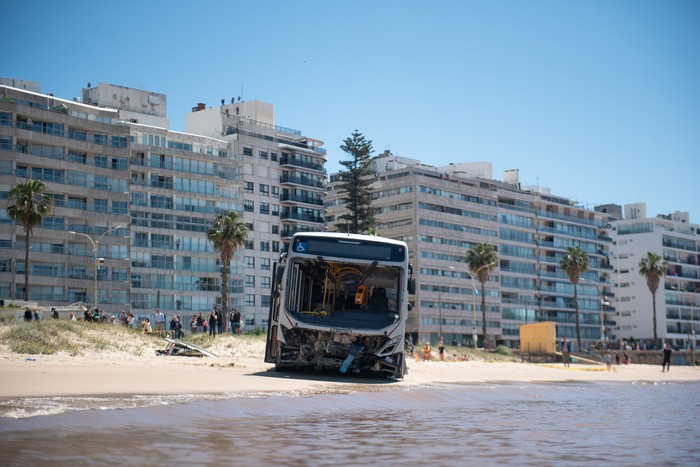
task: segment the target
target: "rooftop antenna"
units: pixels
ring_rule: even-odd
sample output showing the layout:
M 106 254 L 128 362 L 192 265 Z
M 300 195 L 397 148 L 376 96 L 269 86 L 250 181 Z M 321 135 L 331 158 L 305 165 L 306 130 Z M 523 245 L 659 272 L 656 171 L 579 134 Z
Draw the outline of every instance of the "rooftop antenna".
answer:
M 243 84 L 241 84 L 241 91 L 238 99 L 239 101 L 240 102 L 243 95 Z

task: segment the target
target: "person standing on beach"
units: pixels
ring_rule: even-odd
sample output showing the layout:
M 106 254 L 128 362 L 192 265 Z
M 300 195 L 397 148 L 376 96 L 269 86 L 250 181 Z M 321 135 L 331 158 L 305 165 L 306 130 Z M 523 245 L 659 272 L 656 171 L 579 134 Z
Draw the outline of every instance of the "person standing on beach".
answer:
M 670 344 L 666 343 L 663 350 L 663 355 L 662 372 L 666 371 L 670 371 L 670 367 L 672 350 L 669 345 Z
M 442 336 L 440 339 L 439 345 L 438 347 L 440 360 L 443 361 L 445 360 L 444 352 L 445 348 L 443 338 Z
M 217 311 L 218 309 L 216 306 L 209 315 L 209 320 L 208 318 L 209 324 L 209 332 L 210 336 L 214 337 L 216 336 L 216 332 L 218 320 L 218 316 Z
M 24 314 L 24 320 L 27 322 L 31 322 L 33 317 L 31 309 L 30 309 L 28 305 L 25 309 Z
M 156 311 L 154 320 L 155 324 L 155 329 L 158 331 L 164 331 L 165 329 L 165 320 L 166 318 L 164 314 L 158 309 Z
M 231 321 L 232 319 L 233 329 L 233 333 L 237 335 L 241 333 L 241 323 L 242 317 L 240 313 L 237 308 L 234 308 L 232 314 Z
M 606 352 L 604 356 L 604 360 L 606 364 L 607 368 L 607 371 L 611 371 L 612 370 L 616 372 L 616 369 L 613 367 L 612 362 L 612 356 L 609 354 L 611 353 Z
M 218 309 L 219 308 L 215 306 L 215 310 L 217 314 L 217 331 L 219 335 L 221 335 L 223 331 L 223 326 L 224 320 L 223 322 L 224 315 L 222 311 Z
M 196 319 L 196 329 L 197 333 L 199 333 L 203 332 L 205 319 L 203 316 L 202 312 L 200 311 L 197 316 Z
M 429 343 L 429 342 L 426 341 L 424 346 L 423 353 L 423 360 L 426 361 L 430 361 L 431 357 L 431 347 Z
M 562 339 L 561 347 L 562 359 L 565 366 L 565 367 L 569 367 L 570 365 L 570 355 L 571 349 L 570 342 L 568 341 L 566 336 L 565 335 Z

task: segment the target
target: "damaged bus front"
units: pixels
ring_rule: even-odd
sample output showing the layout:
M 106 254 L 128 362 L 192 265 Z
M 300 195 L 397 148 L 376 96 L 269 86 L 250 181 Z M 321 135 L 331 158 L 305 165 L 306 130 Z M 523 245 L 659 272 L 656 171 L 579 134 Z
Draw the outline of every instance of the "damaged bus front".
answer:
M 265 361 L 274 364 L 278 370 L 309 369 L 371 374 L 402 378 L 406 372 L 406 364 L 403 352 L 406 316 L 408 311 L 408 294 L 415 293 L 415 283 L 408 260 L 408 251 L 404 242 L 373 236 L 331 233 L 298 233 L 292 239 L 289 250 L 275 266 L 273 273 L 270 312 Z

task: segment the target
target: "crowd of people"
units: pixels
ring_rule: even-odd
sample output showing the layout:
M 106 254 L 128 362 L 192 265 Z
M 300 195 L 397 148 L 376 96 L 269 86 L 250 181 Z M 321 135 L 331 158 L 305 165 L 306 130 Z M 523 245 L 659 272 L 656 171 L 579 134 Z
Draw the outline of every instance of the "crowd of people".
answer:
M 243 326 L 243 317 L 236 307 L 229 314 L 215 306 L 205 317 L 202 311 L 192 316 L 190 322 L 191 333 L 207 333 L 213 337 L 224 332 L 230 332 L 235 335 L 241 334 Z M 166 331 L 167 317 L 157 308 L 151 322 L 151 317 L 144 317 L 137 323 L 133 313 L 124 311 L 119 314 L 118 321 L 123 325 L 130 328 L 137 328 L 147 333 Z M 116 321 L 112 316 L 101 309 L 86 305 L 83 309 L 82 321 L 93 322 Z M 179 339 L 185 335 L 182 315 L 172 314 L 168 326 L 174 338 Z M 29 322 L 42 319 L 38 311 L 27 306 L 23 316 L 25 321 Z M 55 308 L 51 308 L 50 315 L 53 319 L 59 319 L 59 313 Z M 78 319 L 74 313 L 70 312 L 67 319 L 75 321 Z
M 217 334 L 222 334 L 225 330 L 234 334 L 240 334 L 242 329 L 242 315 L 235 307 L 229 314 L 215 306 L 211 312 L 205 317 L 202 311 L 192 317 L 190 323 L 191 333 L 207 333 L 213 337 Z M 228 320 L 228 330 L 225 325 Z

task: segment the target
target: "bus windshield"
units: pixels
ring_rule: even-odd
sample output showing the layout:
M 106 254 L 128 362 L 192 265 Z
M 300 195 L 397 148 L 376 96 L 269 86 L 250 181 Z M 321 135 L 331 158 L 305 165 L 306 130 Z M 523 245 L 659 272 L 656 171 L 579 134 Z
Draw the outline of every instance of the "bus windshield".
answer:
M 402 298 L 399 293 L 402 282 L 401 269 L 375 263 L 367 264 L 327 261 L 321 258 L 307 259 L 296 257 L 288 266 L 287 293 L 286 308 L 295 318 L 306 323 L 319 322 L 327 326 L 372 329 L 383 328 L 399 320 L 399 311 L 396 306 Z

